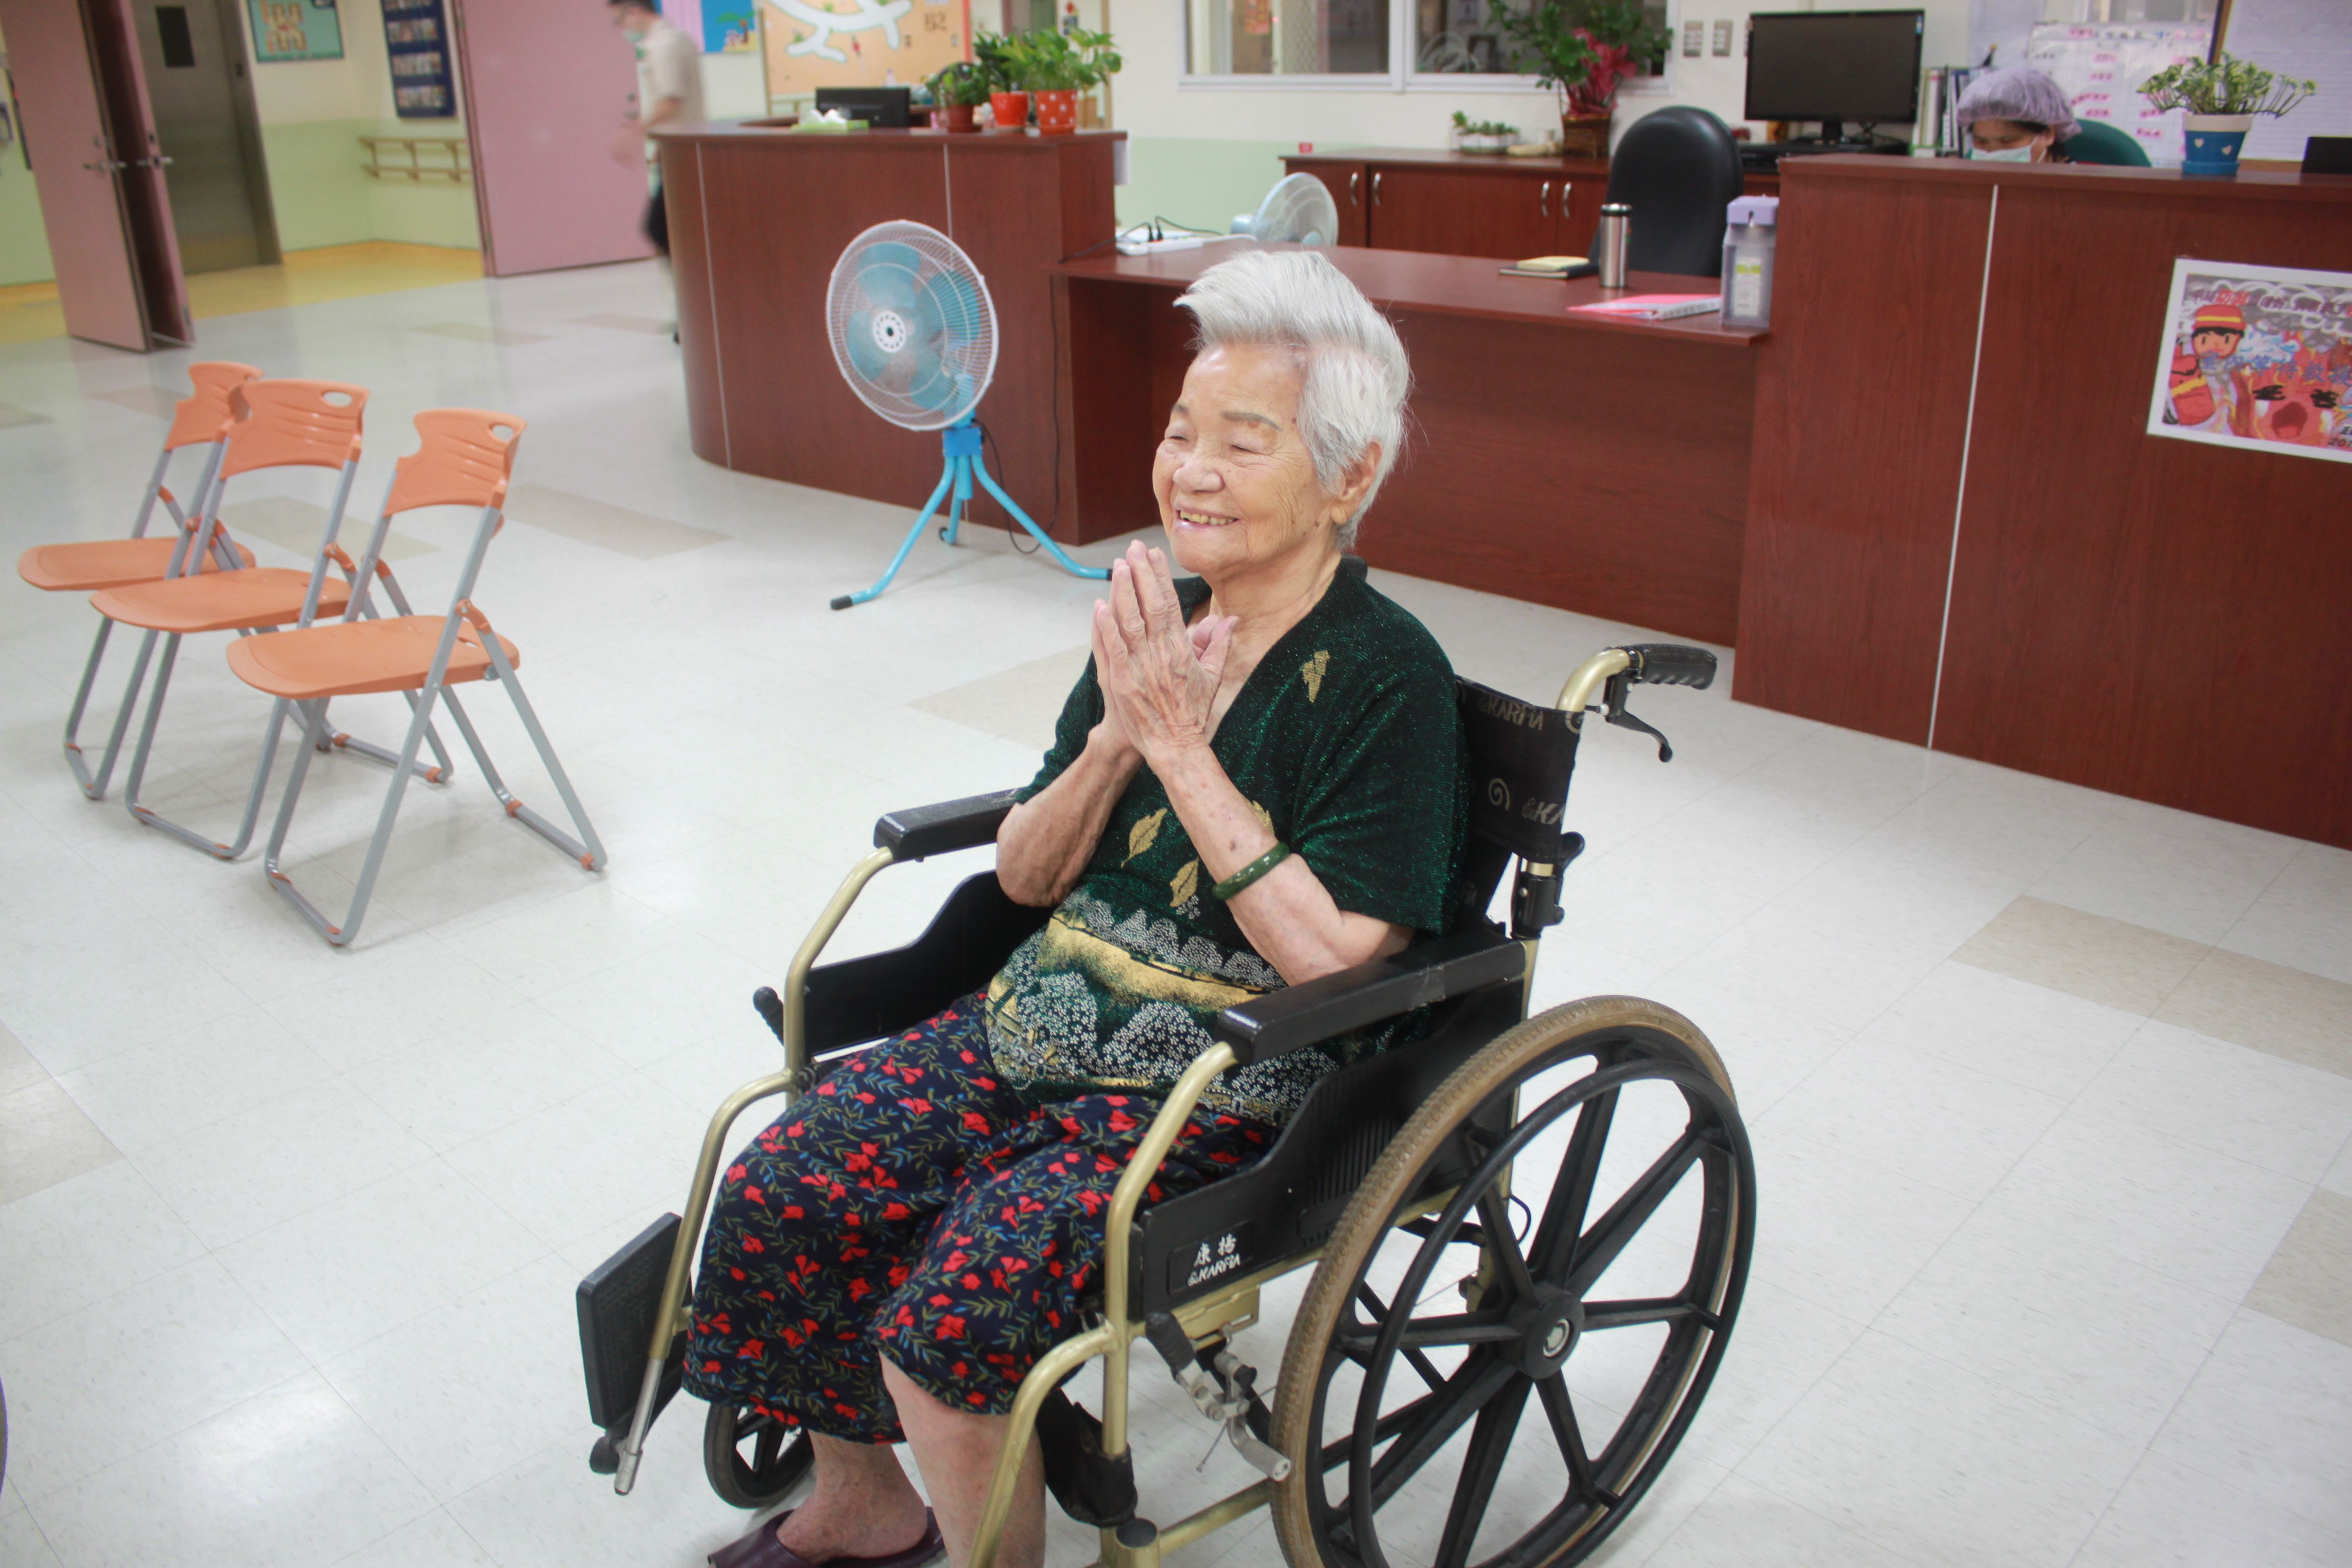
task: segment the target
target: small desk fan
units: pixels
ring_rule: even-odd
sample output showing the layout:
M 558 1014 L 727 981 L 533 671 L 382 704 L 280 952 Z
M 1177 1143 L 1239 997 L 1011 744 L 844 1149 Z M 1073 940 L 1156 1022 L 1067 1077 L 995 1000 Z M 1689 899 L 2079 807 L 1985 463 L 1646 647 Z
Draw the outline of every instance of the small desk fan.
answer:
M 1328 187 L 1317 176 L 1304 173 L 1286 175 L 1271 187 L 1255 213 L 1234 219 L 1233 234 L 1248 236 L 1265 243 L 1296 243 L 1313 247 L 1328 247 L 1336 245 L 1340 216 Z
M 877 583 L 861 592 L 834 598 L 830 606 L 838 611 L 877 597 L 889 585 L 930 520 L 951 495 L 941 539 L 953 545 L 971 496 L 974 478 L 1066 570 L 1084 578 L 1107 579 L 1108 572 L 1079 565 L 1007 495 L 984 466 L 982 432 L 973 415 L 992 379 L 997 354 L 996 321 L 985 281 L 970 258 L 946 236 L 922 224 L 894 220 L 868 228 L 847 246 L 832 273 L 826 300 L 828 335 L 838 366 L 854 393 L 878 416 L 908 430 L 942 432 L 945 467 L 938 485 Z

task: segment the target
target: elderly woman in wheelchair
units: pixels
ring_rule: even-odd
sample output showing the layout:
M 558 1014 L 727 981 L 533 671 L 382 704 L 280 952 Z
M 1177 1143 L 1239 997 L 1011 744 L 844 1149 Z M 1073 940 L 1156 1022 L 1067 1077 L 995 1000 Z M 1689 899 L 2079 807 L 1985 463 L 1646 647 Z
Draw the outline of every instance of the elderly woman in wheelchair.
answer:
M 684 1219 L 658 1224 L 582 1284 L 582 1330 L 602 1468 L 629 1489 L 649 1424 L 680 1384 L 712 1405 L 705 1462 L 723 1497 L 761 1509 L 814 1468 L 806 1500 L 711 1556 L 720 1567 L 912 1568 L 945 1550 L 960 1568 L 1042 1562 L 1045 1490 L 1101 1533 L 1103 1563 L 1136 1568 L 1269 1501 L 1285 1553 L 1299 1568 L 1573 1561 L 1601 1542 L 1663 1466 L 1704 1395 L 1736 1313 L 1752 1233 L 1752 1163 L 1720 1061 L 1690 1024 L 1654 1004 L 1605 997 L 1525 1018 L 1533 951 L 1580 839 L 1559 825 L 1583 712 L 1598 695 L 1615 723 L 1633 683 L 1707 684 L 1712 656 L 1682 647 L 1613 648 L 1585 662 L 1555 709 L 1457 682 L 1435 641 L 1345 552 L 1400 447 L 1409 369 L 1394 329 L 1318 254 L 1263 250 L 1211 268 L 1182 297 L 1199 338 L 1152 474 L 1179 579 L 1160 552 L 1131 545 L 1093 615 L 1092 652 L 1037 776 L 1023 790 L 891 816 L 762 1010 L 785 1043 L 785 1071 L 740 1089 L 715 1116 Z M 1140 1518 L 1127 1437 L 1129 1351 L 1142 1337 L 1264 1479 L 1164 1530 Z M 814 962 L 863 883 L 886 865 L 994 841 L 996 873 L 971 879 L 912 947 L 818 968 Z M 1269 1413 L 1230 1342 L 1258 1315 L 1261 1286 L 1313 1263 Z M 778 1092 L 790 1108 L 719 1172 L 735 1115 Z M 1604 1342 L 1605 1394 L 1572 1393 L 1566 1368 L 1588 1339 Z M 1100 1421 L 1059 1391 L 1095 1356 L 1106 1359 Z M 1516 856 L 1508 935 L 1485 910 Z M 887 1446 L 912 1446 L 935 1519 Z

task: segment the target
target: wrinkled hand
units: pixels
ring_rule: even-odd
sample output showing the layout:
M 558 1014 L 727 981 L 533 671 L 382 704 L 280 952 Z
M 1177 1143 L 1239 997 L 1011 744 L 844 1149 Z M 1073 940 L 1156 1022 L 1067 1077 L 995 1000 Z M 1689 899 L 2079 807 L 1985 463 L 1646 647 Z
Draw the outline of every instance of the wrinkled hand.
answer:
M 1106 709 L 1106 722 L 1155 766 L 1162 756 L 1209 743 L 1216 726 L 1214 708 L 1236 623 L 1233 617 L 1211 616 L 1188 628 L 1164 552 L 1138 543 L 1113 565 L 1109 594 L 1094 610 L 1093 644 Z

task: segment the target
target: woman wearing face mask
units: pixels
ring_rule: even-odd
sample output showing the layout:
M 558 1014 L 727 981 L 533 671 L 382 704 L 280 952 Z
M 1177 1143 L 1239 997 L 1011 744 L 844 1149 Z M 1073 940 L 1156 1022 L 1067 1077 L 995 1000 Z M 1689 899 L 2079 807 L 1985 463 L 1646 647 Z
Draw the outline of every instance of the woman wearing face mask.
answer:
M 2045 73 L 2021 67 L 1990 71 L 1972 79 L 1957 106 L 1956 119 L 1969 139 L 1969 156 L 1979 160 L 2019 163 L 2068 163 L 2059 144 L 2075 136 L 2079 128 L 2063 90 Z

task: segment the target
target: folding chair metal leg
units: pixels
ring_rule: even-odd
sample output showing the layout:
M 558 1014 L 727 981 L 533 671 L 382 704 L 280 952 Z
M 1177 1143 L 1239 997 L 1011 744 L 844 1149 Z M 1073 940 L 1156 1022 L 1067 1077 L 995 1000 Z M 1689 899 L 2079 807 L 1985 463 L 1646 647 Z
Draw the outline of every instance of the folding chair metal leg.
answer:
M 87 765 L 77 734 L 114 623 L 103 616 L 66 723 L 63 748 L 82 793 L 89 799 L 102 801 L 152 656 L 155 633 L 144 634 L 122 704 L 116 716 L 99 764 L 94 772 Z
M 454 716 L 458 717 L 476 755 L 509 816 L 519 819 L 591 871 L 602 869 L 607 861 L 604 847 L 520 682 L 498 637 L 485 626 L 481 639 L 498 679 L 505 688 L 580 837 L 576 839 L 565 834 L 511 795 L 497 778 L 468 722 L 464 720 L 453 691 L 443 693 Z
M 181 640 L 180 634 L 168 635 L 123 792 L 126 807 L 136 819 L 222 859 L 235 860 L 249 847 L 282 731 L 288 703 L 283 700 L 274 700 L 261 754 L 257 760 L 236 841 L 224 845 L 165 817 L 140 803 L 139 795 Z
M 303 704 L 305 726 L 301 743 L 298 746 L 264 855 L 264 869 L 271 886 L 292 903 L 302 916 L 333 945 L 346 945 L 349 939 L 313 905 L 278 868 L 288 830 L 311 760 L 323 744 L 326 733 L 326 703 Z M 395 788 L 405 777 L 404 771 L 394 773 Z
M 430 766 L 420 761 L 413 765 L 417 776 L 426 784 L 446 784 L 454 778 L 454 763 L 436 729 L 428 723 L 425 742 L 436 760 Z M 338 730 L 329 730 L 318 748 L 348 752 L 390 766 L 399 760 L 395 752 Z M 412 691 L 401 694 L 414 713 L 417 704 L 417 695 Z

